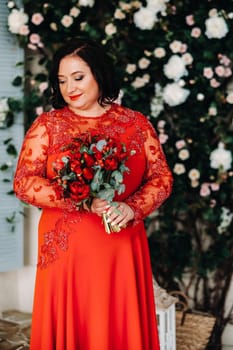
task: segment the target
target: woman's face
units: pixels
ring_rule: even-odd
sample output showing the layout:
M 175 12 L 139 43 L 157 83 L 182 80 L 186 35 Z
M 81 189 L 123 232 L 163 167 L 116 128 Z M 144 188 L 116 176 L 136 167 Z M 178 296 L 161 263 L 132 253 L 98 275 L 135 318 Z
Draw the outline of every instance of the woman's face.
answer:
M 58 79 L 60 91 L 63 98 L 67 104 L 69 108 L 77 114 L 84 115 L 97 115 L 102 111 L 102 107 L 99 105 L 98 100 L 100 94 L 99 87 L 89 67 L 86 62 L 79 57 L 71 55 L 73 56 L 65 56 L 60 62 L 58 73 Z

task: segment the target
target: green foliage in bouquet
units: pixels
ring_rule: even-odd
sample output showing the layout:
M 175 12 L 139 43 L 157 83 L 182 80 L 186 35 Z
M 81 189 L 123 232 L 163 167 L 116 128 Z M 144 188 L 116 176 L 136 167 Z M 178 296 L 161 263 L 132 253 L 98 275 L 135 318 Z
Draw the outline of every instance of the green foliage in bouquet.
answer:
M 140 0 L 111 1 L 95 0 L 39 1 L 23 0 L 24 9 L 20 8 L 15 1 L 8 0 L 9 15 L 8 20 L 9 31 L 18 37 L 19 45 L 26 50 L 27 64 L 25 78 L 17 80 L 25 90 L 25 111 L 29 125 L 39 112 L 50 107 L 48 103 L 49 89 L 47 78 L 52 53 L 66 38 L 81 35 L 87 35 L 103 43 L 114 61 L 118 75 L 122 83 L 121 100 L 123 104 L 138 110 L 148 116 L 157 131 L 174 176 L 174 186 L 172 195 L 166 203 L 146 220 L 154 272 L 162 285 L 169 289 L 180 288 L 192 298 L 195 308 L 211 312 L 217 316 L 217 323 L 212 336 L 212 342 L 219 343 L 225 325 L 233 319 L 232 311 L 224 312 L 225 303 L 233 272 L 233 194 L 233 171 L 232 167 L 233 129 L 232 119 L 233 91 L 232 69 L 233 61 L 233 38 L 231 34 L 233 25 L 233 0 L 194 1 L 190 0 Z M 36 62 L 38 68 L 33 70 Z

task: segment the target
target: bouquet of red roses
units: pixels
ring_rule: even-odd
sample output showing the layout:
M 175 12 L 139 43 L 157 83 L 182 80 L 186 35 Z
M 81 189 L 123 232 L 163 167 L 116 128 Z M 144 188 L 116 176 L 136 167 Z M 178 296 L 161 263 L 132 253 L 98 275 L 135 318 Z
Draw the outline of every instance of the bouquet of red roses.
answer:
M 63 147 L 61 151 L 61 155 L 57 158 L 53 164 L 53 169 L 56 175 L 53 180 L 57 184 L 56 189 L 57 198 L 71 198 L 79 208 L 83 208 L 84 202 L 88 206 L 93 198 L 97 197 L 112 202 L 116 192 L 119 195 L 125 191 L 125 186 L 123 183 L 123 174 L 130 170 L 124 165 L 129 155 L 124 144 L 118 142 L 112 138 L 88 133 L 84 133 L 78 137 L 73 139 L 71 143 Z M 119 227 L 113 227 L 107 224 L 107 219 L 104 214 L 103 219 L 107 233 L 119 231 Z

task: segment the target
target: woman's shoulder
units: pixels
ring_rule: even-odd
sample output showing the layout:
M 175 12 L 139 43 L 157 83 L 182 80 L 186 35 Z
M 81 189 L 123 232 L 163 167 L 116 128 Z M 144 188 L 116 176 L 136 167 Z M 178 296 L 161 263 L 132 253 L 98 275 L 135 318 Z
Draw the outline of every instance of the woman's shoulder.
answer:
M 154 129 L 153 126 L 148 117 L 141 112 L 137 110 L 135 110 L 126 106 L 116 104 L 116 108 L 118 112 L 121 116 L 127 116 L 131 122 L 135 123 L 135 125 L 139 126 L 143 129 Z
M 37 115 L 33 123 L 40 124 L 46 124 L 50 122 L 50 121 L 54 121 L 54 119 L 60 118 L 63 114 L 63 110 L 65 109 L 52 109 L 48 111 L 43 111 L 41 114 Z

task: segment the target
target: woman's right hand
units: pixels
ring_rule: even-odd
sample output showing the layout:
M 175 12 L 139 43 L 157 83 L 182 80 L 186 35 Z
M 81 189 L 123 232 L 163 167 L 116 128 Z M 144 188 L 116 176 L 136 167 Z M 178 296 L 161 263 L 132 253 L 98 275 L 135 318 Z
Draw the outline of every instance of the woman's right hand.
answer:
M 107 211 L 110 207 L 109 203 L 106 200 L 98 198 L 94 198 L 92 201 L 91 208 L 90 207 L 91 212 L 96 214 L 100 216 Z

